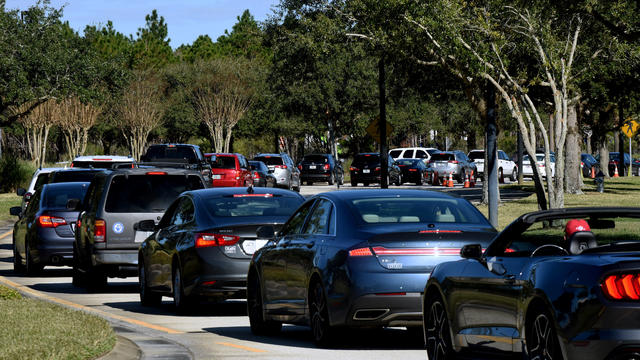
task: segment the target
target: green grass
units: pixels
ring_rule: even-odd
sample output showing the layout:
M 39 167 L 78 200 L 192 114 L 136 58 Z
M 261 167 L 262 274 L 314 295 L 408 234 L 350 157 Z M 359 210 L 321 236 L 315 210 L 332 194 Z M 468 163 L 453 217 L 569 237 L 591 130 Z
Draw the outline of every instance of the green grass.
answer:
M 577 195 L 565 194 L 565 207 L 604 206 L 613 206 L 636 207 L 640 207 L 640 177 L 622 177 L 615 179 L 613 178 L 605 180 L 604 193 L 598 193 L 592 179 L 584 179 L 585 184 L 582 195 Z M 530 196 L 516 201 L 502 202 L 498 209 L 499 231 L 522 214 L 538 210 L 537 202 L 535 194 Z M 533 192 L 534 188 L 533 182 L 529 181 L 519 185 L 507 185 L 502 188 L 506 189 L 518 189 Z M 478 209 L 486 216 L 488 216 L 488 207 L 485 205 L 478 205 Z
M 14 193 L 5 193 L 0 195 L 0 222 L 14 221 L 18 218 L 9 214 L 9 208 L 15 206 L 21 206 L 21 198 Z
M 0 285 L 0 313 L 2 317 L 0 321 L 0 359 L 94 359 L 110 351 L 115 345 L 115 333 L 106 320 L 86 313 L 69 309 L 50 303 L 33 299 L 24 298 L 14 291 Z

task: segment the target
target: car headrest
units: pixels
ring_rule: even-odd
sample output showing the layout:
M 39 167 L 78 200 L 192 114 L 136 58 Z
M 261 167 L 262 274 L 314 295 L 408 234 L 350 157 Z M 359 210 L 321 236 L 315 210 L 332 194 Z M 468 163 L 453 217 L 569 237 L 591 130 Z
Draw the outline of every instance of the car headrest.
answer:
M 569 244 L 569 252 L 573 255 L 577 255 L 581 253 L 584 249 L 592 248 L 597 246 L 597 242 L 594 234 L 590 231 L 578 231 L 571 235 L 568 242 Z

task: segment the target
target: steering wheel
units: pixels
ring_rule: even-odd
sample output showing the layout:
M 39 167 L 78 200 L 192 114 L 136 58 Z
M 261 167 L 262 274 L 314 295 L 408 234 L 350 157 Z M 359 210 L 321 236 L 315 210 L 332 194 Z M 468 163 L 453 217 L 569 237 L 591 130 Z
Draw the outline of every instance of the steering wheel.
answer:
M 564 255 L 569 255 L 569 252 L 565 249 L 563 247 L 553 244 L 545 244 L 538 247 L 531 253 L 530 257 L 534 257 L 538 251 L 540 251 L 546 248 L 548 248 L 561 251 Z

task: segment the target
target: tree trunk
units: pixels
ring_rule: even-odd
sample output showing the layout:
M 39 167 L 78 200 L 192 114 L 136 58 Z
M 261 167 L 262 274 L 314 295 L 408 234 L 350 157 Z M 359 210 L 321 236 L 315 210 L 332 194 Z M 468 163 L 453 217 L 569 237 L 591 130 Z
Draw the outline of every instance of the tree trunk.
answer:
M 599 160 L 600 165 L 600 169 L 603 173 L 606 178 L 610 177 L 610 175 L 608 169 L 609 157 L 609 153 L 607 145 L 607 139 L 605 135 L 604 137 L 598 142 L 600 162 Z
M 576 106 L 574 105 L 568 106 L 566 148 L 566 167 L 565 171 L 566 183 L 566 192 L 570 194 L 582 194 L 580 181 L 581 177 L 580 160 L 580 134 L 578 126 Z

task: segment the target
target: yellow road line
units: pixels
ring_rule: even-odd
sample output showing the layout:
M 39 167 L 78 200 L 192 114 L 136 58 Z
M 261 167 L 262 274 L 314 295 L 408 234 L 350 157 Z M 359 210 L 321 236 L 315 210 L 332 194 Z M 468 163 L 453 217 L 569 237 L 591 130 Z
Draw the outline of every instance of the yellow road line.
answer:
M 235 348 L 245 350 L 250 352 L 259 353 L 265 353 L 269 351 L 250 347 L 231 343 L 225 342 L 216 342 L 216 344 Z
M 13 231 L 14 230 L 11 230 L 1 235 L 0 236 L 0 240 L 2 240 L 11 235 L 12 235 Z
M 4 277 L 0 276 L 0 282 L 10 287 L 12 287 L 22 292 L 28 293 L 36 297 L 66 306 L 100 315 L 100 316 L 118 320 L 137 325 L 171 334 L 180 334 L 184 332 L 173 329 L 153 324 L 139 320 L 119 315 L 109 313 L 101 310 L 95 309 L 69 301 L 47 295 L 23 285 L 14 282 L 9 280 Z

